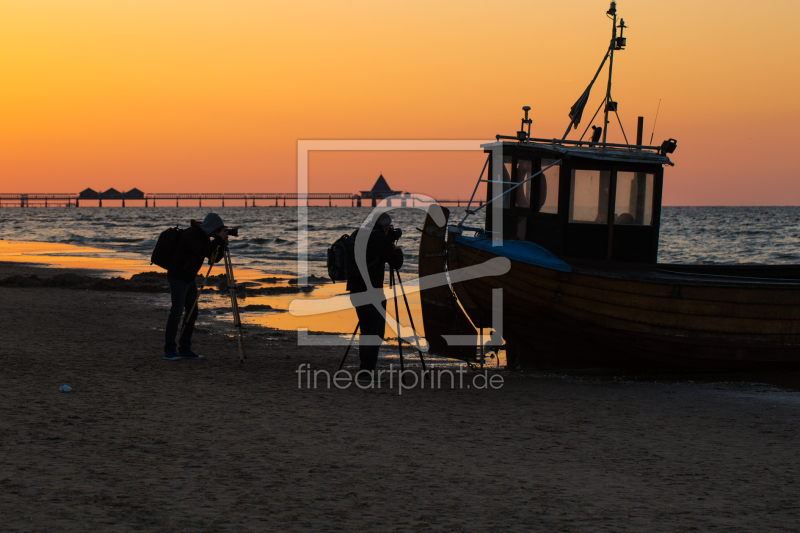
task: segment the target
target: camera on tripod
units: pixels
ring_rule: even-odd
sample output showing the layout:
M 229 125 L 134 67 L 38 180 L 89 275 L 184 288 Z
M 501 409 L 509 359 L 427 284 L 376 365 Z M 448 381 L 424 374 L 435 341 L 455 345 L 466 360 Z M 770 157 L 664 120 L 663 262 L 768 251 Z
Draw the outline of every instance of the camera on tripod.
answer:
M 395 243 L 401 238 L 402 234 L 402 230 L 398 228 L 394 228 L 394 226 L 390 224 L 389 229 L 387 235 L 392 242 Z
M 224 226 L 223 229 L 227 231 L 228 236 L 234 237 L 238 237 L 239 235 L 238 236 L 239 227 L 227 228 L 229 227 Z

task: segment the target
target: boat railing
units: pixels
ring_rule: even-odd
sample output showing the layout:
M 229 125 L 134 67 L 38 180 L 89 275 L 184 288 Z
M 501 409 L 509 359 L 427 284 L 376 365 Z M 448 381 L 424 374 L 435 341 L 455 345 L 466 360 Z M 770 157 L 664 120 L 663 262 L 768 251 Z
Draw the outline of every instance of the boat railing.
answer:
M 520 141 L 518 137 L 514 136 L 495 135 L 498 141 L 504 139 L 518 141 L 522 146 L 531 142 L 535 142 L 559 145 L 574 145 L 579 147 L 584 146 L 596 148 L 620 148 L 634 150 L 650 150 L 661 153 L 663 146 L 634 145 L 628 144 L 605 143 L 580 140 L 576 140 L 535 138 L 529 138 L 525 141 Z
M 479 178 L 476 183 L 475 187 L 469 201 L 466 210 L 469 214 L 471 205 L 474 199 L 474 197 L 477 192 L 479 186 L 484 180 L 482 179 L 490 160 L 492 155 L 489 153 L 485 162 Z

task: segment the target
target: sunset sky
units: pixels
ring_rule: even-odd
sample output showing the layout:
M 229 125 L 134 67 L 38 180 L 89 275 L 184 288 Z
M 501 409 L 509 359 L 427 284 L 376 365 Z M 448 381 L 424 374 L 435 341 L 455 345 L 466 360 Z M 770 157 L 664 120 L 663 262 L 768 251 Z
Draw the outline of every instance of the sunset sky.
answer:
M 533 1 L 352 1 L 3 0 L 0 13 L 0 192 L 77 192 L 85 188 L 127 190 L 135 186 L 146 192 L 289 192 L 295 190 L 298 139 L 488 139 L 518 130 L 522 105 L 531 105 L 534 137 L 561 137 L 568 123 L 568 111 L 597 70 L 610 36 L 607 0 Z M 800 3 L 796 0 L 619 1 L 617 10 L 627 25 L 627 49 L 615 55 L 613 94 L 629 139 L 635 138 L 636 116 L 645 116 L 645 141 L 649 140 L 659 99 L 661 105 L 653 143 L 676 137 L 675 167 L 666 170 L 663 202 L 668 205 L 800 205 L 800 175 L 792 159 L 800 142 Z M 353 192 L 370 187 L 381 171 L 393 188 L 448 198 L 468 198 L 485 156 L 476 153 L 312 153 L 309 169 L 311 192 Z M 577 139 L 604 95 L 605 72 L 594 88 Z M 619 126 L 611 125 L 609 141 L 622 142 Z

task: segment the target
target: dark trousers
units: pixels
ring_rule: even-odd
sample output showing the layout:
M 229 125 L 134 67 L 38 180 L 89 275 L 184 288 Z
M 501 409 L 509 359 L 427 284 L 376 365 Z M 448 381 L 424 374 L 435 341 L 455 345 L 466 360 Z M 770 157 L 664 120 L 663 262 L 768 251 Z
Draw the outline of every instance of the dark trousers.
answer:
M 182 326 L 181 317 L 184 313 L 184 310 L 187 315 L 194 304 L 197 297 L 198 291 L 195 281 L 188 283 L 180 280 L 172 279 L 168 279 L 170 289 L 171 301 L 171 307 L 166 327 L 165 336 L 165 350 L 176 347 L 176 343 L 175 338 Z M 198 315 L 198 310 L 196 306 L 188 318 L 186 326 L 178 343 L 179 351 L 184 352 L 189 351 L 191 347 L 191 340 L 196 319 Z
M 360 370 L 373 370 L 376 368 L 378 356 L 380 348 L 380 342 L 371 343 L 363 337 L 369 335 L 384 338 L 386 322 L 384 317 L 381 313 L 374 305 L 370 305 L 360 306 L 355 308 L 359 320 L 360 328 L 360 339 L 359 344 Z M 384 310 L 386 309 L 386 302 L 384 299 L 381 303 Z

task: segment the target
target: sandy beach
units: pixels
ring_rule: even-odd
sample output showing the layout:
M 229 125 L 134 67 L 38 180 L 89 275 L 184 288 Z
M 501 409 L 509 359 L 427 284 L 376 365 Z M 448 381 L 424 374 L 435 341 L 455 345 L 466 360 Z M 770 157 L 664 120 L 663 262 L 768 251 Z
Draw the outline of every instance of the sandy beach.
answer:
M 247 331 L 248 360 L 240 365 L 234 339 L 201 315 L 194 346 L 208 357 L 203 361 L 164 361 L 161 354 L 166 295 L 66 289 L 0 287 L 3 332 L 0 401 L 0 513 L 4 531 L 149 530 L 153 531 L 382 530 L 557 530 L 658 531 L 719 530 L 796 531 L 800 525 L 796 444 L 800 422 L 800 395 L 789 390 L 748 383 L 635 382 L 599 377 L 506 373 L 500 389 L 379 390 L 298 388 L 298 365 L 335 371 L 341 349 L 297 347 L 295 334 L 253 327 Z M 2 262 L 0 277 L 35 274 L 44 279 L 66 271 Z M 73 387 L 70 393 L 58 392 L 63 383 Z
M 393 2 L 13 0 L 0 5 L 0 63 L 3 73 L 0 140 L 0 532 L 287 532 L 460 531 L 800 533 L 800 182 L 798 175 L 799 115 L 800 0 L 748 1 Z M 178 304 L 194 296 L 198 281 L 198 320 L 172 350 Z M 389 383 L 359 376 L 359 345 L 382 343 L 376 367 Z M 373 368 L 374 350 L 364 350 L 364 367 Z

